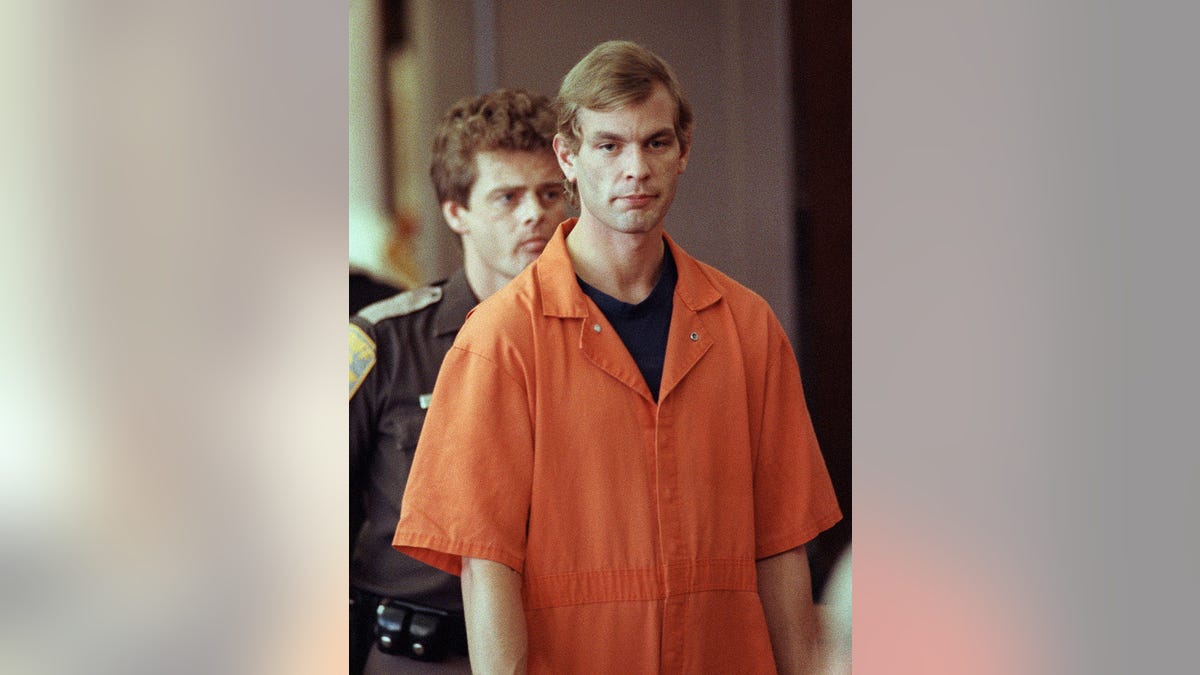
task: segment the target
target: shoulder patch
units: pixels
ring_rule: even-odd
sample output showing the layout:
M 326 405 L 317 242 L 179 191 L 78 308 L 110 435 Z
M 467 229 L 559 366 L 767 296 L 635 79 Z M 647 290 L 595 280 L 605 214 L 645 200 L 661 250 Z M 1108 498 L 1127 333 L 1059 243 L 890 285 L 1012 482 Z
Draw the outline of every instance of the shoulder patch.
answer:
M 398 294 L 392 297 L 370 305 L 359 312 L 359 316 L 373 323 L 392 317 L 410 314 L 425 308 L 441 300 L 443 293 L 441 286 L 425 286 Z
M 376 361 L 375 344 L 359 326 L 351 323 L 349 327 L 349 398 L 352 398 L 361 385 L 367 374 L 373 367 Z

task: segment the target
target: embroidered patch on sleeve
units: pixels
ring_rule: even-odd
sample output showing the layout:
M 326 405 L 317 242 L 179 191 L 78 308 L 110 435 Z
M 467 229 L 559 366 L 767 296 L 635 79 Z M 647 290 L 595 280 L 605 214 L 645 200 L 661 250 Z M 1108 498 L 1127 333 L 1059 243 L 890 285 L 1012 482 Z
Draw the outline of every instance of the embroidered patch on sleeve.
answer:
M 361 385 L 367 374 L 375 364 L 376 360 L 375 344 L 358 325 L 351 323 L 349 335 L 349 395 L 351 399 Z

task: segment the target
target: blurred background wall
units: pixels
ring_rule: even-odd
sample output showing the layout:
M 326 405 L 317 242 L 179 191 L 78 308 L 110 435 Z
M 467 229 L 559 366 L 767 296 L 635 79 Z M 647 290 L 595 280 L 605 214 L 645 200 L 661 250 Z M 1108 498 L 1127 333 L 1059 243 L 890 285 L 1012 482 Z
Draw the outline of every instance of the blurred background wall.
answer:
M 403 288 L 445 277 L 461 262 L 456 240 L 442 220 L 428 175 L 431 138 L 438 117 L 454 100 L 501 86 L 521 87 L 553 95 L 568 69 L 600 41 L 620 38 L 642 43 L 673 65 L 694 108 L 696 121 L 691 158 L 667 221 L 667 231 L 690 253 L 712 264 L 762 295 L 773 307 L 798 352 L 809 406 L 847 519 L 809 547 L 818 583 L 850 535 L 850 14 L 849 3 L 712 0 L 645 2 L 638 0 L 589 0 L 567 3 L 520 0 L 350 0 L 350 268 Z

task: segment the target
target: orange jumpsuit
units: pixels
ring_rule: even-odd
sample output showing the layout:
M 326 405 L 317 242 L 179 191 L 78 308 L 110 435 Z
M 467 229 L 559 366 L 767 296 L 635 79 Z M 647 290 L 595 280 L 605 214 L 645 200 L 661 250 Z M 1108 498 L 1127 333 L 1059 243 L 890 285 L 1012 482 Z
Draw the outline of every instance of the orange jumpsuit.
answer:
M 797 364 L 785 334 L 765 300 L 714 269 L 690 257 L 666 236 L 679 271 L 658 404 L 616 332 L 578 286 L 564 240 L 575 221 L 561 225 L 541 256 L 515 280 L 475 309 L 443 363 L 416 454 L 393 547 L 431 565 L 460 575 L 462 556 L 494 560 L 522 573 L 530 673 L 773 673 L 774 663 L 756 582 L 756 560 L 801 546 L 841 517 L 804 401 Z

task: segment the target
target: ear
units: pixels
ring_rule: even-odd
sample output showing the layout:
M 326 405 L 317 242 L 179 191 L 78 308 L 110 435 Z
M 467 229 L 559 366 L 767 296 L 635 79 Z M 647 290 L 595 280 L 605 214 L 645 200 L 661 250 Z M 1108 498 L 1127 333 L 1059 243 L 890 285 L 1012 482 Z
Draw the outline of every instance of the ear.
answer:
M 442 202 L 442 212 L 445 219 L 451 230 L 460 235 L 468 234 L 469 229 L 464 219 L 461 214 L 467 208 L 453 200 L 447 200 Z
M 690 151 L 692 147 L 692 136 L 690 128 L 685 134 L 683 149 L 679 162 L 679 174 L 683 174 L 685 172 L 688 159 L 690 155 Z
M 561 169 L 567 181 L 572 182 L 576 180 L 574 165 L 576 154 L 570 151 L 567 139 L 560 133 L 555 135 L 553 142 L 553 146 L 556 158 Z

